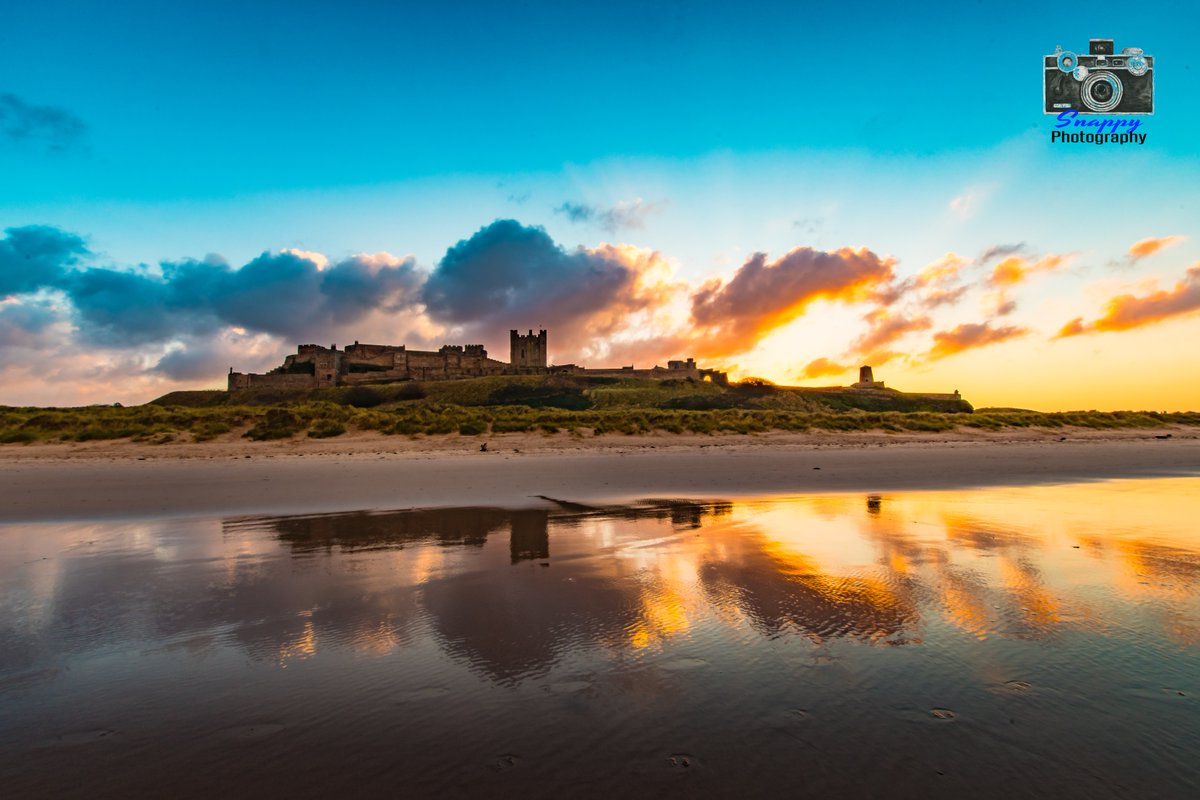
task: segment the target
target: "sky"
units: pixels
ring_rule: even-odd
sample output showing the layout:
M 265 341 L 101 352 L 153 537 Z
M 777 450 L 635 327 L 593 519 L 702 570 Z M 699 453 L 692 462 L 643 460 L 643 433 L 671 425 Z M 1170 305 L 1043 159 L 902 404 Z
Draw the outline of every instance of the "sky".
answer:
M 0 37 L 0 405 L 142 403 L 173 389 L 223 387 L 227 370 L 266 371 L 301 343 L 481 344 L 506 361 L 508 329 L 548 328 L 551 362 L 644 367 L 681 357 L 790 385 L 845 385 L 865 362 L 890 386 L 911 391 L 959 391 L 978 407 L 1200 409 L 1200 376 L 1186 343 L 1200 340 L 1200 71 L 1193 35 L 1200 12 L 1185 2 L 1056 4 L 964 2 L 923 4 L 675 3 L 93 2 L 6 3 Z M 1098 36 L 1155 56 L 1155 114 L 1141 119 L 1142 144 L 1051 143 L 1055 119 L 1042 113 L 1042 58 L 1057 46 L 1080 53 Z

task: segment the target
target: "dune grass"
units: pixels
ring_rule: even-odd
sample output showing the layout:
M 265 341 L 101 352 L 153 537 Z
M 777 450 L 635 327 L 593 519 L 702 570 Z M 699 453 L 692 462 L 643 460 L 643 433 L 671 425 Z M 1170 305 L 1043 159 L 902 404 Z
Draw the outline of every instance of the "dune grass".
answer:
M 0 407 L 0 443 L 20 444 L 41 441 L 81 441 L 117 439 L 159 443 L 211 440 L 223 436 L 242 436 L 255 440 L 287 439 L 303 434 L 313 438 L 335 437 L 350 431 L 374 431 L 394 435 L 439 435 L 482 436 L 507 432 L 571 432 L 577 435 L 640 434 L 655 432 L 705 434 L 751 434 L 772 431 L 947 431 L 955 429 L 1084 428 L 1088 429 L 1155 428 L 1167 425 L 1200 425 L 1200 412 L 1042 412 L 1014 410 L 983 410 L 970 414 L 927 412 L 812 411 L 771 408 L 718 408 L 706 409 L 641 407 L 643 387 L 606 386 L 593 407 L 580 409 L 524 405 L 465 405 L 428 397 L 415 400 L 383 402 L 364 408 L 321 399 L 281 405 L 162 406 L 154 404 L 128 407 L 32 408 Z M 452 389 L 442 396 L 466 397 Z

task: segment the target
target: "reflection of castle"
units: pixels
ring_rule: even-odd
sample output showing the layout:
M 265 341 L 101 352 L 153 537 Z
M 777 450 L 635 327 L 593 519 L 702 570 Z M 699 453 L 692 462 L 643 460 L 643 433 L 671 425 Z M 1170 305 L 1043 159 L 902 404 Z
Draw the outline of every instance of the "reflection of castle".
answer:
M 666 379 L 708 379 L 721 383 L 727 381 L 725 372 L 699 368 L 693 359 L 669 361 L 667 368 L 636 369 L 632 367 L 589 369 L 575 365 L 548 366 L 547 331 L 543 329 L 536 334 L 531 330 L 524 335 L 515 330 L 510 330 L 510 361 L 506 363 L 490 358 L 482 344 L 445 345 L 436 351 L 409 350 L 403 345 L 379 345 L 355 343 L 340 350 L 332 343 L 328 348 L 315 344 L 300 344 L 296 353 L 286 357 L 282 365 L 265 374 L 241 373 L 229 369 L 228 390 L 259 388 L 288 389 L 311 389 L 331 386 L 456 379 L 497 375 L 540 374 L 569 374 Z

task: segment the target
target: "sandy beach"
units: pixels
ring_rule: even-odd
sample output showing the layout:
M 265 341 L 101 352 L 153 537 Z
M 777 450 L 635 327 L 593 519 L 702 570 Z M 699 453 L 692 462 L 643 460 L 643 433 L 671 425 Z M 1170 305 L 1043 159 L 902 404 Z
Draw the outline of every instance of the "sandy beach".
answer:
M 778 433 L 750 436 L 651 435 L 638 437 L 513 434 L 487 437 L 488 452 L 479 451 L 484 438 L 456 436 L 408 438 L 363 434 L 332 439 L 254 443 L 231 436 L 214 442 L 159 445 L 117 442 L 7 446 L 0 450 L 4 482 L 0 521 L 313 512 L 475 505 L 523 506 L 544 503 L 543 496 L 573 501 L 618 502 L 652 497 L 723 499 L 769 494 L 894 491 L 1200 474 L 1200 432 L 1184 427 L 1149 431 L 1038 430 L 930 434 L 826 433 Z

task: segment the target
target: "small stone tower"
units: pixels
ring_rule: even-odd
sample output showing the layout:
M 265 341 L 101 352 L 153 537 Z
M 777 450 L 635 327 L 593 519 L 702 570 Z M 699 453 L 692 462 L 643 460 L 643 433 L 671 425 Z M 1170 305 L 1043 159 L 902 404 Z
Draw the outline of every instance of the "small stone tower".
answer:
M 884 389 L 885 385 L 882 381 L 878 382 L 874 381 L 872 367 L 867 365 L 860 366 L 859 381 L 851 385 L 854 389 Z
M 547 368 L 547 332 L 543 329 L 535 336 L 531 329 L 527 335 L 522 335 L 516 330 L 510 330 L 510 366 L 521 368 Z

